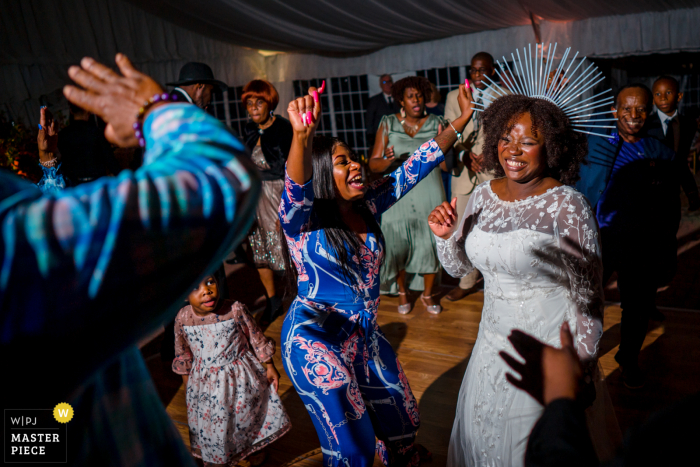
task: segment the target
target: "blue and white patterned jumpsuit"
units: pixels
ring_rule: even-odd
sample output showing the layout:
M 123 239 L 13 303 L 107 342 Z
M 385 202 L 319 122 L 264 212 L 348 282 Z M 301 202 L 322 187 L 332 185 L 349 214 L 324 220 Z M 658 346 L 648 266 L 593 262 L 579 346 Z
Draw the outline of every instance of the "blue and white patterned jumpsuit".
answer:
M 376 322 L 379 299 L 379 272 L 384 256 L 384 240 L 369 232 L 359 253 L 351 258 L 355 279 L 349 284 L 336 264 L 314 209 L 313 178 L 303 185 L 295 184 L 287 174 L 279 214 L 292 258 L 298 273 L 298 294 L 287 313 L 282 330 L 283 365 L 307 409 L 319 436 L 326 466 L 372 466 L 375 447 L 385 464 L 395 466 L 418 465 L 419 457 L 413 446 L 419 423 L 418 405 L 395 353 Z M 363 201 L 378 221 L 379 217 L 445 159 L 436 141 L 431 140 L 424 144 L 396 171 L 371 185 Z

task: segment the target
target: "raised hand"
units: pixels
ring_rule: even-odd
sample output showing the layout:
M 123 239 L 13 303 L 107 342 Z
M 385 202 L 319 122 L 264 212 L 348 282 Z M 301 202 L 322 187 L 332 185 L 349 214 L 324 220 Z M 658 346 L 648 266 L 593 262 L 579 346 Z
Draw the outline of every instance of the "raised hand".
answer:
M 311 86 L 308 91 L 308 95 L 298 98 L 290 102 L 287 109 L 290 121 L 292 125 L 294 132 L 307 137 L 311 137 L 314 133 L 317 127 L 321 113 L 321 105 L 319 95 L 325 88 L 325 80 L 320 89 Z
M 289 120 L 293 128 L 293 137 L 287 161 L 287 173 L 293 182 L 303 184 L 311 178 L 312 172 L 311 152 L 313 139 L 321 114 L 321 103 L 318 95 L 325 89 L 325 80 L 320 88 L 309 87 L 308 95 L 291 101 L 288 106 Z
M 457 226 L 457 214 L 456 207 L 457 199 L 456 197 L 452 199 L 451 203 L 445 201 L 431 212 L 428 218 L 429 227 L 434 234 L 439 237 L 445 239 L 449 239 L 454 232 Z
M 83 89 L 70 85 L 64 87 L 64 94 L 69 101 L 101 117 L 107 124 L 105 131 L 105 136 L 107 140 L 121 147 L 138 146 L 133 127 L 140 109 L 148 99 L 158 93 L 162 93 L 163 89 L 152 78 L 137 71 L 126 56 L 122 54 L 116 54 L 116 63 L 122 75 L 116 73 L 107 67 L 88 57 L 81 59 L 81 67 L 75 66 L 70 67 L 68 71 L 69 76 Z
M 583 374 L 581 364 L 577 356 L 569 326 L 566 322 L 561 327 L 560 332 L 561 348 L 552 347 L 519 330 L 513 330 L 508 338 L 515 349 L 525 361 L 524 364 L 504 351 L 498 353 L 501 357 L 516 373 L 521 379 L 517 379 L 512 373 L 506 374 L 506 379 L 516 387 L 526 392 L 542 404 L 546 405 L 552 401 L 561 398 L 575 399 L 579 393 Z
M 37 137 L 37 141 L 40 157 L 43 162 L 45 158 L 49 158 L 56 154 L 57 150 L 58 133 L 55 121 L 51 112 L 43 105 L 40 109 L 40 120 L 39 129 Z
M 470 87 L 465 84 L 459 84 L 458 102 L 461 113 L 461 117 L 463 117 L 468 121 L 471 117 L 474 111 L 474 106 L 472 93 Z

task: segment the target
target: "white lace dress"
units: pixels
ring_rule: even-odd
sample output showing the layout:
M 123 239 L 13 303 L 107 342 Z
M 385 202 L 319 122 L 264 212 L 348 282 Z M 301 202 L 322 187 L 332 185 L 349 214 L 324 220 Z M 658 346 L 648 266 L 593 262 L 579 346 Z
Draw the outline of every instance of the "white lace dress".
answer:
M 598 229 L 593 214 L 583 195 L 568 186 L 556 187 L 541 195 L 514 202 L 501 201 L 491 189 L 489 181 L 476 188 L 469 201 L 461 225 L 449 240 L 437 239 L 438 254 L 443 267 L 453 277 L 462 277 L 476 268 L 484 275 L 484 303 L 478 335 L 460 391 L 448 455 L 448 466 L 522 466 L 529 433 L 544 409 L 532 397 L 508 383 L 504 375 L 510 370 L 499 356 L 501 349 L 517 355 L 507 339 L 512 329 L 520 329 L 554 346 L 560 346 L 559 328 L 566 319 L 574 333 L 579 355 L 595 376 L 598 342 L 602 334 L 603 303 L 602 276 Z M 597 384 L 598 397 L 588 412 L 597 412 L 593 425 L 606 425 L 606 416 L 600 416 L 603 410 L 613 411 L 605 386 Z M 618 434 L 606 435 L 607 426 L 598 426 L 594 438 L 603 438 L 603 444 L 615 444 Z M 607 457 L 613 446 L 597 446 L 599 456 Z

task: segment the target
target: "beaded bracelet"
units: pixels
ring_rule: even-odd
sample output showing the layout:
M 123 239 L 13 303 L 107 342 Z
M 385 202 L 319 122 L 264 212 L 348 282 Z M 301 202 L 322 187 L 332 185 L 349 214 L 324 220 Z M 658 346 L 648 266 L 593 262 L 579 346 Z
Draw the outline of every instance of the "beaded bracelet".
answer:
M 134 132 L 140 147 L 145 147 L 145 139 L 143 133 L 143 118 L 146 112 L 155 104 L 161 102 L 174 102 L 178 99 L 176 94 L 161 93 L 157 93 L 146 101 L 139 110 L 133 125 Z
M 449 120 L 448 122 L 449 124 L 455 132 L 457 136 L 458 141 L 462 139 L 462 133 L 458 132 Z

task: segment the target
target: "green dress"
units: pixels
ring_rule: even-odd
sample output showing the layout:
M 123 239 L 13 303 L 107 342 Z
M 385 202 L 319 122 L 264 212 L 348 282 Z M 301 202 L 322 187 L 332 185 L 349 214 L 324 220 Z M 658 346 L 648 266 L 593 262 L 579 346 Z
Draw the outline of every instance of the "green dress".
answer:
M 439 167 L 436 167 L 430 174 L 392 207 L 382 215 L 381 225 L 386 244 L 385 259 L 380 273 L 381 293 L 396 294 L 398 290 L 396 279 L 399 271 L 405 270 L 407 274 L 406 284 L 409 288 L 415 290 L 424 290 L 423 274 L 437 273 L 440 268 L 434 237 L 428 225 L 427 219 L 431 211 L 445 200 L 445 193 Z M 414 137 L 408 136 L 396 115 L 383 116 L 379 126 L 378 137 L 385 128 L 388 135 L 389 146 L 394 146 L 394 153 L 397 160 L 387 172 L 400 164 L 425 142 L 437 136 L 440 125 L 445 123 L 442 118 L 431 114 Z

